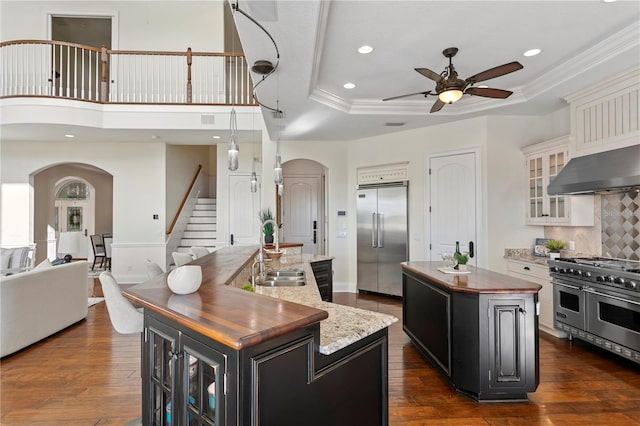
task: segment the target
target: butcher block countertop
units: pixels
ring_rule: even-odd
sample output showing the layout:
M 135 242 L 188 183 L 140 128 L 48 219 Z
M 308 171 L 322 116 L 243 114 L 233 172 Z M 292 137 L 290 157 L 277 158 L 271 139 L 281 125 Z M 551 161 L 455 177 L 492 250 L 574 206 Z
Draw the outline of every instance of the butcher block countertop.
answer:
M 233 280 L 236 275 L 246 267 L 251 267 L 255 255 L 259 250 L 255 247 L 224 248 L 190 263 L 202 265 L 203 279 L 200 288 L 194 293 L 186 295 L 173 294 L 166 283 L 167 273 L 141 284 L 129 288 L 123 293 L 128 299 L 179 323 L 201 334 L 237 350 L 249 347 L 267 340 L 316 323 L 328 317 L 327 312 L 318 309 L 287 301 L 256 296 L 252 293 L 225 285 Z
M 429 280 L 431 282 L 446 288 L 454 292 L 459 292 L 479 294 L 483 293 L 494 294 L 525 293 L 537 293 L 542 287 L 541 285 L 503 274 L 472 266 L 468 267 L 470 273 L 466 274 L 449 274 L 442 272 L 437 268 L 444 268 L 444 262 L 412 261 L 402 263 L 402 268 L 407 271 L 410 271 Z
M 256 287 L 256 292 L 252 293 L 238 288 L 250 281 L 250 269 L 258 250 L 256 246 L 224 248 L 189 263 L 202 266 L 203 280 L 197 292 L 187 295 L 178 295 L 171 292 L 166 283 L 167 273 L 128 289 L 123 293 L 129 299 L 223 344 L 239 350 L 304 327 L 320 322 L 320 335 L 319 350 L 321 354 L 329 355 L 396 322 L 397 317 L 322 301 L 315 280 L 310 263 L 330 259 L 332 257 L 301 254 L 284 255 L 278 261 L 265 261 L 266 269 L 301 268 L 305 270 L 307 285 L 299 287 Z

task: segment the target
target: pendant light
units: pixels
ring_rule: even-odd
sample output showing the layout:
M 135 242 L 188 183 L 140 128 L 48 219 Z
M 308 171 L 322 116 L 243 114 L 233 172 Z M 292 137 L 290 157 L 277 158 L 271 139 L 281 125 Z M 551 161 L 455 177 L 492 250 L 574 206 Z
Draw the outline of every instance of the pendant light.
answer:
M 253 161 L 252 173 L 250 183 L 250 188 L 252 193 L 256 193 L 258 188 L 258 182 L 257 175 L 255 169 L 256 158 L 254 156 Z
M 230 132 L 228 152 L 228 163 L 227 163 L 229 171 L 234 171 L 238 169 L 239 163 L 239 147 L 237 141 L 237 124 L 236 113 L 234 108 L 232 108 L 230 116 Z
M 281 159 L 279 147 L 280 143 L 280 139 L 278 138 L 276 142 L 276 151 L 274 169 L 274 182 L 276 185 L 280 185 L 283 183 L 283 179 Z

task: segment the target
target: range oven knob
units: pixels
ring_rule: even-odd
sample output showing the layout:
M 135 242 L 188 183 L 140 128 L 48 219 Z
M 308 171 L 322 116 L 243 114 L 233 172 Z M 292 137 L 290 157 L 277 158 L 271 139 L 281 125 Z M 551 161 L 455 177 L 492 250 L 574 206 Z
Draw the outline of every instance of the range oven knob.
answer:
M 606 282 L 613 283 L 614 281 L 614 277 L 612 276 L 607 276 L 606 278 Z
M 619 284 L 624 285 L 626 281 L 624 278 L 620 277 L 616 277 L 614 280 L 615 283 Z
M 571 268 L 569 269 L 567 269 L 566 272 L 568 274 L 573 274 L 574 272 L 575 271 Z
M 633 289 L 638 289 L 638 284 L 634 281 L 628 281 L 625 286 L 628 288 Z
M 573 275 L 580 276 L 582 276 L 582 271 L 578 270 L 574 270 L 573 273 Z
M 556 266 L 552 266 L 550 269 L 551 272 L 559 272 L 559 268 Z
M 565 268 L 561 268 L 557 271 L 560 273 L 567 273 L 567 269 Z
M 588 278 L 590 278 L 592 276 L 591 272 L 587 271 L 586 271 L 582 273 L 582 276 Z
M 596 279 L 596 281 L 601 282 L 605 282 L 606 278 L 605 276 L 597 276 Z

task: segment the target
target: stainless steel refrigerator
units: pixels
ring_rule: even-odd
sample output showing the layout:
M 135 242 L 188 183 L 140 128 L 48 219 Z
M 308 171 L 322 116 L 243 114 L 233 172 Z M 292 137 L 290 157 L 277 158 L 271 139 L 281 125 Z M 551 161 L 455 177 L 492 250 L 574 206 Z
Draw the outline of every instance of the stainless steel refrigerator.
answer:
M 357 287 L 359 291 L 365 291 L 397 296 L 402 296 L 402 272 L 400 263 L 408 260 L 408 182 L 391 185 L 369 186 L 360 186 L 357 191 Z

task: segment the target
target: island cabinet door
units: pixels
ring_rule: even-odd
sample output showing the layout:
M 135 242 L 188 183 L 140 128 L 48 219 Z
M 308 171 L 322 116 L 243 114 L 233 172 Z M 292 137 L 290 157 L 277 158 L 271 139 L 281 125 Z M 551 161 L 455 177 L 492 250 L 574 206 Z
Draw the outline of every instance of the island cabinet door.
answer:
M 161 323 L 156 322 L 147 317 L 143 338 L 142 371 L 142 379 L 143 399 L 142 403 L 143 417 L 143 425 L 171 425 L 172 415 L 177 404 L 177 388 L 175 371 L 178 358 L 174 356 L 178 346 L 178 332 Z
M 521 397 L 526 399 L 526 392 L 534 391 L 537 386 L 536 374 L 537 346 L 537 326 L 534 297 L 495 297 L 484 298 L 487 311 L 488 334 L 484 340 L 486 344 L 487 364 L 488 375 L 486 384 L 481 391 L 494 396 L 499 399 L 503 396 L 510 399 Z
M 235 424 L 235 417 L 230 424 L 226 414 L 230 411 L 227 406 L 227 356 L 213 348 L 191 338 L 180 331 L 147 315 L 143 349 L 143 424 L 156 426 L 207 425 Z

